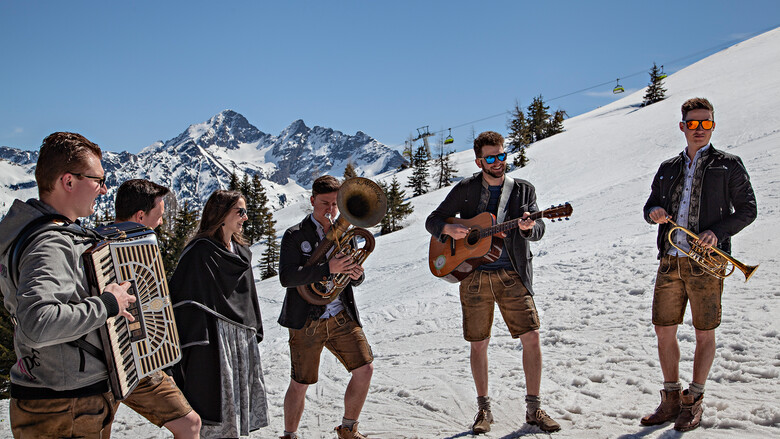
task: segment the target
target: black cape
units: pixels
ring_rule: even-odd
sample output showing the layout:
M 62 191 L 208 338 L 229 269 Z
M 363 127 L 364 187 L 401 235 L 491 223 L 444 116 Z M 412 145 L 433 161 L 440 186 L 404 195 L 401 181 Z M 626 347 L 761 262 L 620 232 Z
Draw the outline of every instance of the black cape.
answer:
M 217 336 L 217 317 L 199 307 L 198 303 L 234 322 L 257 329 L 257 342 L 263 339 L 262 321 L 251 263 L 251 252 L 247 247 L 234 243 L 238 254 L 232 253 L 214 239 L 200 238 L 190 243 L 184 250 L 169 284 L 182 351 L 182 359 L 172 369 L 174 379 L 192 407 L 206 423 L 221 423 L 222 394 L 219 346 Z

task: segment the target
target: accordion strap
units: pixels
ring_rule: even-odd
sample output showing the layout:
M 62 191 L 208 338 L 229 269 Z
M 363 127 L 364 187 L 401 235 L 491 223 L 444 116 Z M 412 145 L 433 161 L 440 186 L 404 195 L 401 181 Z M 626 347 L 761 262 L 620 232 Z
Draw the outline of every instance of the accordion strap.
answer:
M 99 360 L 104 364 L 106 364 L 106 360 L 104 352 L 99 348 L 92 344 L 86 340 L 87 334 L 74 341 L 68 342 L 69 345 L 77 347 L 81 349 Z

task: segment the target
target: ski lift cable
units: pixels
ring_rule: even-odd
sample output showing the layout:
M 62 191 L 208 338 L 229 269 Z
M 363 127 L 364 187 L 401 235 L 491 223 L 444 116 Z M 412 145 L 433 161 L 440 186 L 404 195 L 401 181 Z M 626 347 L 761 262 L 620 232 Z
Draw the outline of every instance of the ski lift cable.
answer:
M 734 39 L 728 41 L 681 57 L 667 62 L 663 62 L 662 65 L 673 65 L 683 60 L 716 50 L 722 50 L 776 28 L 780 26 L 771 26 L 771 27 L 749 34 L 745 37 Z M 432 134 L 439 134 L 451 129 L 458 128 L 512 113 L 509 111 L 505 111 L 500 113 L 457 125 L 444 129 L 432 132 Z M 574 91 L 545 100 L 548 102 L 570 96 L 607 85 L 612 84 L 611 80 L 605 82 Z M 621 76 L 617 79 L 628 79 L 643 74 L 647 74 L 647 69 L 635 72 L 628 75 Z

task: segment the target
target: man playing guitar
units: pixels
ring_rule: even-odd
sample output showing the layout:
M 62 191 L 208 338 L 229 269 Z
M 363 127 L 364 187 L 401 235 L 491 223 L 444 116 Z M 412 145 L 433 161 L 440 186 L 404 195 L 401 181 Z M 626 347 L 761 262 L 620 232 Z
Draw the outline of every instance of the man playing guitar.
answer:
M 493 421 L 488 394 L 488 359 L 487 355 L 495 302 L 498 306 L 513 338 L 519 338 L 523 347 L 523 364 L 526 382 L 526 421 L 546 432 L 555 432 L 561 427 L 542 410 L 539 396 L 542 366 L 542 360 L 539 337 L 539 319 L 533 299 L 531 255 L 528 242 L 541 239 L 545 230 L 544 221 L 529 219 L 530 214 L 538 211 L 534 186 L 527 181 L 505 177 L 507 155 L 504 149 L 504 138 L 496 132 L 488 131 L 480 134 L 474 141 L 475 162 L 482 171 L 458 183 L 439 206 L 426 219 L 426 229 L 436 238 L 443 240 L 448 236 L 455 240 L 465 238 L 470 230 L 463 225 L 446 221 L 458 214 L 465 220 L 489 211 L 498 217 L 498 223 L 517 218 L 517 228 L 508 231 L 503 239 L 504 247 L 499 258 L 493 262 L 481 265 L 459 283 L 462 309 L 464 338 L 471 343 L 470 360 L 472 373 L 477 392 L 478 409 L 472 428 L 473 433 L 488 432 Z

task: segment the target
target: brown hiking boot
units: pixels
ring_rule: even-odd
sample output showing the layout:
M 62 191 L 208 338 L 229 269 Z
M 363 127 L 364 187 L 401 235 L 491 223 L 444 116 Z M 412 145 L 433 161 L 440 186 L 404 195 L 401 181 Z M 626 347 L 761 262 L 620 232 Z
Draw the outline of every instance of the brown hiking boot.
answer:
M 661 389 L 661 402 L 655 412 L 642 418 L 640 422 L 642 425 L 649 426 L 662 424 L 669 421 L 674 421 L 679 415 L 681 406 L 680 399 L 681 390 L 668 392 Z
M 474 422 L 471 429 L 474 434 L 478 434 L 482 433 L 489 432 L 491 428 L 490 425 L 494 422 L 491 410 L 480 409 L 477 413 L 474 419 Z
M 528 424 L 537 426 L 544 432 L 555 432 L 560 430 L 560 425 L 549 416 L 545 411 L 541 409 L 537 409 L 533 416 L 532 416 L 526 412 L 526 421 Z
M 702 403 L 704 394 L 700 395 L 695 401 L 687 389 L 681 394 L 681 411 L 675 422 L 674 429 L 683 432 L 690 431 L 696 429 L 700 424 L 703 412 Z
M 334 430 L 336 431 L 339 439 L 369 439 L 362 434 L 358 432 L 358 422 L 356 422 L 351 429 L 342 425 L 337 426 Z

